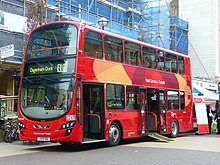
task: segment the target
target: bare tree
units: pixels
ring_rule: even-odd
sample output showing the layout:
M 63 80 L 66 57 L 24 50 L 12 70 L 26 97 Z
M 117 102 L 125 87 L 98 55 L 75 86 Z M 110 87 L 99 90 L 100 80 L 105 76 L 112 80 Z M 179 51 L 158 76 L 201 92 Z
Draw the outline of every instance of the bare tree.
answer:
M 35 1 L 31 1 L 29 6 L 28 8 L 27 21 L 26 19 L 27 29 L 26 34 L 24 34 L 23 39 L 23 44 L 22 42 L 23 48 L 23 52 L 24 52 L 27 42 L 27 37 L 30 32 L 31 31 L 35 28 L 42 24 L 46 22 L 47 10 L 47 0 L 38 0 L 37 2 Z
M 43 24 L 43 22 L 44 24 L 46 20 L 47 4 L 47 0 L 39 0 L 36 2 L 31 2 L 33 3 L 29 6 L 28 10 L 27 21 L 26 20 L 27 24 L 27 32 L 29 32 L 38 26 Z

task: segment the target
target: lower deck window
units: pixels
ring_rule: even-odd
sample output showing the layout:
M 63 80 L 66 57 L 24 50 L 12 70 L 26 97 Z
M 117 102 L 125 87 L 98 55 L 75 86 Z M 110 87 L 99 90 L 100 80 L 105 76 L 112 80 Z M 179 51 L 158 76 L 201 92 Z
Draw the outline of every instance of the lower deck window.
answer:
M 167 91 L 167 95 L 168 105 L 168 109 L 171 110 L 179 110 L 179 95 L 178 91 Z
M 107 84 L 106 89 L 106 105 L 107 109 L 124 109 L 125 105 L 125 98 L 124 100 L 125 95 L 124 90 L 124 86 L 121 85 Z
M 140 109 L 140 104 L 139 99 L 140 101 L 139 96 L 139 88 L 137 87 L 128 86 L 126 89 L 126 108 L 129 110 L 133 110 Z

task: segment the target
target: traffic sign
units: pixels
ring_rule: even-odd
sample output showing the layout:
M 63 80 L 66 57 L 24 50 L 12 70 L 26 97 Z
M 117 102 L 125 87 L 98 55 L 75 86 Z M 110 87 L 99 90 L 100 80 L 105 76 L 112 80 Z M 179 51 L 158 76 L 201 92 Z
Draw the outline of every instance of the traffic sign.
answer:
M 14 44 L 10 44 L 12 45 L 8 45 L 0 48 L 0 54 L 2 59 L 12 56 L 14 56 Z

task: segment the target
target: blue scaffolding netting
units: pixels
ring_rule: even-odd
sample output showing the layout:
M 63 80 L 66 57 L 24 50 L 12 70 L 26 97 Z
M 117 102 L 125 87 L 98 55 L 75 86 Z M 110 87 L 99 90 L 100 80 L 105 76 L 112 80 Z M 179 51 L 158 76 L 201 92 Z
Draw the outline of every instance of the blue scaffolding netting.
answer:
M 108 19 L 109 23 L 105 29 L 105 30 L 113 32 L 117 34 L 122 34 L 127 37 L 135 39 L 140 39 L 151 44 L 159 46 L 164 48 L 173 50 L 184 54 L 188 54 L 188 22 L 185 21 L 174 16 L 170 18 L 170 5 L 169 0 L 165 4 L 161 4 L 160 0 L 145 0 L 141 1 L 129 0 L 108 0 L 104 1 L 96 0 L 59 0 L 61 1 L 53 0 L 48 0 L 48 4 L 54 6 L 59 7 L 59 12 L 67 16 L 60 19 L 67 19 L 75 21 L 87 21 L 89 24 L 97 26 L 98 18 L 104 17 Z M 154 4 L 151 6 L 147 6 L 147 4 Z

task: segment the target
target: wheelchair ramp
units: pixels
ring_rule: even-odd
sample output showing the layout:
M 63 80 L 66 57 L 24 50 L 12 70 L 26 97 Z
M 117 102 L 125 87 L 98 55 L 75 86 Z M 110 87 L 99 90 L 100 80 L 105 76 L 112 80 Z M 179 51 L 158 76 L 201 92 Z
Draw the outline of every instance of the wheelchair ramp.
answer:
M 148 136 L 152 138 L 156 139 L 160 141 L 167 142 L 176 141 L 165 136 L 161 135 L 157 133 L 149 133 Z

